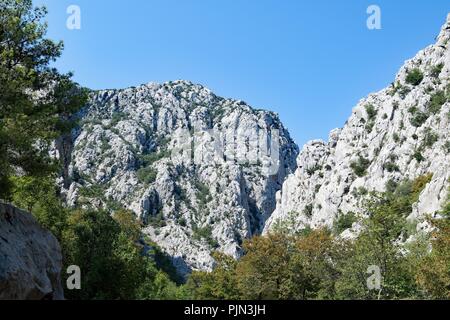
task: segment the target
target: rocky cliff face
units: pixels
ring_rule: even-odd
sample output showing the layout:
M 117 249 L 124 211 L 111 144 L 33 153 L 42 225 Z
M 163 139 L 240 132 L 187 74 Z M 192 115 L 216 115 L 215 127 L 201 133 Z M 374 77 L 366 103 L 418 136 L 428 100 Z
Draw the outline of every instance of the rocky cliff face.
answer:
M 450 14 L 435 43 L 421 51 L 412 59 L 406 62 L 397 75 L 391 87 L 370 95 L 358 103 L 344 128 L 331 131 L 328 143 L 318 140 L 312 141 L 305 145 L 298 158 L 296 172 L 288 177 L 283 185 L 282 191 L 277 194 L 277 207 L 265 226 L 266 232 L 273 228 L 277 221 L 292 221 L 293 228 L 300 229 L 307 227 L 332 226 L 337 217 L 352 212 L 357 213 L 361 211 L 361 205 L 368 191 L 385 191 L 387 181 L 397 181 L 407 178 L 412 179 L 425 174 L 433 174 L 431 181 L 426 187 L 414 207 L 409 219 L 418 221 L 418 230 L 424 226 L 420 219 L 426 214 L 437 212 L 445 200 L 449 184 L 450 172 L 450 140 L 449 133 L 450 111 Z
M 220 98 L 204 87 L 184 81 L 143 85 L 133 89 L 93 91 L 88 106 L 80 113 L 81 125 L 72 136 L 57 142 L 59 156 L 65 159 L 66 165 L 61 185 L 68 204 L 110 209 L 124 207 L 134 211 L 142 219 L 145 234 L 172 256 L 179 272 L 186 273 L 193 269 L 209 270 L 214 265 L 210 252 L 216 249 L 239 258 L 242 239 L 271 229 L 279 221 L 291 221 L 296 229 L 326 225 L 330 227 L 339 216 L 360 211 L 368 191 L 384 191 L 387 183 L 432 173 L 431 181 L 423 191 L 410 216 L 410 220 L 420 220 L 425 214 L 438 211 L 446 197 L 449 179 L 450 39 L 450 16 L 435 44 L 421 51 L 401 68 L 392 86 L 361 100 L 343 128 L 331 131 L 329 142 L 313 141 L 305 145 L 301 154 L 274 113 L 250 108 L 245 102 Z M 418 222 L 418 229 L 425 225 Z
M 69 204 L 107 208 L 123 206 L 134 211 L 142 220 L 145 225 L 144 232 L 172 256 L 179 271 L 185 273 L 192 269 L 210 269 L 214 263 L 210 255 L 212 249 L 217 249 L 238 258 L 242 240 L 262 231 L 266 221 L 275 208 L 275 193 L 279 190 L 286 176 L 294 170 L 298 149 L 274 113 L 253 109 L 243 102 L 220 98 L 204 87 L 183 81 L 177 81 L 164 84 L 150 84 L 123 90 L 106 90 L 93 93 L 89 104 L 80 115 L 81 126 L 73 135 L 70 147 L 64 147 L 71 153 L 63 155 L 65 159 L 70 159 L 62 185 Z
M 49 232 L 43 229 L 30 214 L 8 205 L 0 204 L 0 300 L 19 300 L 64 299 L 61 283 L 62 254 L 59 244 L 55 237 Z

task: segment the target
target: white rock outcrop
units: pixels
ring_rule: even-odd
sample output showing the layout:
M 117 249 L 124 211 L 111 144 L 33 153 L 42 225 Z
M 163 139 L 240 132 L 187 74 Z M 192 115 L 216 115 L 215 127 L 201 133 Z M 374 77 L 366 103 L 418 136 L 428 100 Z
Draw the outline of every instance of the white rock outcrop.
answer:
M 338 216 L 352 212 L 357 213 L 361 211 L 361 204 L 367 191 L 385 191 L 386 182 L 392 180 L 397 182 L 405 178 L 412 179 L 428 173 L 433 174 L 432 180 L 423 191 L 409 218 L 419 220 L 426 214 L 432 214 L 439 210 L 447 198 L 450 174 L 450 35 L 450 13 L 437 39 L 436 43 L 419 52 L 413 59 L 406 61 L 397 75 L 391 87 L 370 95 L 358 103 L 344 127 L 330 132 L 329 142 L 313 141 L 306 144 L 297 159 L 297 171 L 287 178 L 277 196 L 277 206 L 267 223 L 264 231 L 268 232 L 279 221 L 294 220 L 295 229 L 324 226 L 331 227 Z M 411 74 L 420 70 L 419 77 L 406 79 Z M 356 163 L 362 172 L 355 170 Z M 425 226 L 418 222 L 418 228 Z
M 64 299 L 63 289 L 61 283 L 62 256 L 60 246 L 55 237 L 48 231 L 42 228 L 30 214 L 9 205 L 0 204 L 0 300 L 35 300 L 50 299 L 57 300 Z
M 151 83 L 134 88 L 93 92 L 89 104 L 80 114 L 81 127 L 73 134 L 70 147 L 60 148 L 71 152 L 63 158 L 67 159 L 63 190 L 69 204 L 113 209 L 120 206 L 130 209 L 140 216 L 145 225 L 144 232 L 170 255 L 181 274 L 194 269 L 209 270 L 214 264 L 210 251 L 217 249 L 235 257 L 241 254 L 240 246 L 243 239 L 261 232 L 266 221 L 275 208 L 275 193 L 279 190 L 286 176 L 294 171 L 298 149 L 274 112 L 253 109 L 244 102 L 221 98 L 202 86 L 185 81 L 176 81 L 163 84 Z

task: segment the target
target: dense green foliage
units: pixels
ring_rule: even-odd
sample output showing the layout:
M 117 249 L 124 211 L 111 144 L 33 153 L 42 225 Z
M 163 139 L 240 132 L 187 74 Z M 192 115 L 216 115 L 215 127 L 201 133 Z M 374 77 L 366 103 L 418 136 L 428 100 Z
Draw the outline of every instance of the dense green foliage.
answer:
M 41 21 L 46 12 L 41 8 L 34 9 L 30 0 L 1 0 L 0 8 L 0 197 L 32 212 L 39 222 L 56 236 L 62 247 L 64 268 L 62 274 L 66 278 L 64 270 L 72 264 L 81 268 L 81 290 L 66 290 L 65 294 L 68 299 L 359 299 L 450 299 L 450 203 L 446 205 L 441 213 L 441 219 L 428 219 L 434 229 L 431 238 L 416 232 L 407 219 L 423 188 L 431 181 L 431 175 L 424 175 L 413 181 L 389 182 L 385 193 L 360 192 L 367 196 L 363 218 L 350 212 L 338 216 L 332 229 L 306 230 L 294 232 L 296 212 L 290 219 L 278 224 L 273 233 L 247 240 L 243 243 L 244 255 L 239 261 L 218 252 L 214 254 L 216 266 L 212 272 L 193 272 L 183 286 L 168 256 L 141 235 L 141 225 L 132 212 L 118 208 L 106 211 L 82 208 L 69 209 L 65 205 L 55 183 L 60 166 L 48 156 L 51 142 L 67 133 L 74 125 L 73 115 L 83 104 L 87 93 L 70 80 L 70 75 L 62 75 L 48 65 L 61 54 L 62 44 L 45 39 L 46 26 Z M 166 156 L 165 150 L 141 158 L 142 169 L 138 172 L 140 180 L 150 183 L 156 178 L 156 172 L 150 165 Z M 211 228 L 207 226 L 202 228 L 194 227 L 194 237 L 209 244 L 211 248 L 217 247 Z M 380 289 L 372 290 L 367 287 L 368 269 L 372 266 L 378 266 L 382 276 Z M 365 176 L 371 161 L 361 156 L 351 166 L 357 176 Z M 447 98 L 440 91 L 431 98 L 428 112 L 437 113 Z M 358 221 L 362 228 L 356 239 L 346 240 L 338 236 Z M 212 200 L 207 187 L 197 181 L 198 199 L 203 206 Z M 416 86 L 423 80 L 421 70 L 412 70 L 405 81 Z M 82 190 L 84 196 L 103 197 L 102 188 L 93 186 Z M 368 116 L 368 128 L 372 129 L 378 112 L 370 104 L 366 109 Z M 426 121 L 427 115 L 413 110 L 413 124 L 420 126 Z M 424 148 L 436 143 L 436 135 L 430 130 L 423 141 Z M 148 222 L 160 226 L 164 221 L 160 212 Z M 389 171 L 397 171 L 393 159 L 384 168 Z M 302 213 L 310 216 L 314 209 L 311 203 Z M 423 161 L 419 148 L 414 156 L 419 161 Z M 416 235 L 413 241 L 403 244 L 412 233 Z M 310 168 L 309 174 L 314 174 L 319 168 Z M 179 197 L 185 197 L 180 188 Z M 433 72 L 438 76 L 440 69 Z M 120 121 L 120 116 L 112 121 Z
M 144 167 L 146 168 L 142 168 L 137 171 L 137 176 L 140 182 L 147 183 L 145 184 L 150 184 L 154 182 L 156 180 L 157 176 L 157 172 L 154 168 L 150 167 Z
M 443 91 L 437 91 L 432 95 L 429 103 L 427 107 L 429 112 L 433 114 L 436 114 L 440 112 L 442 106 L 447 102 L 447 98 L 445 92 Z
M 420 84 L 422 81 L 424 77 L 424 76 L 420 69 L 416 68 L 408 72 L 406 78 L 406 82 L 415 86 Z
M 368 117 L 368 121 L 374 120 L 378 113 L 374 106 L 370 104 L 369 104 L 365 106 L 365 109 Z
M 369 168 L 370 164 L 370 160 L 361 156 L 359 156 L 357 160 L 351 163 L 350 166 L 358 177 L 362 177 L 366 175 L 367 171 L 365 171 Z
M 420 127 L 426 122 L 429 117 L 429 115 L 423 112 L 419 111 L 416 111 L 410 119 L 410 123 L 414 126 L 416 127 Z
M 430 75 L 435 78 L 438 78 L 441 73 L 444 66 L 444 64 L 443 63 L 439 63 L 438 65 L 433 66 L 431 70 Z
M 417 234 L 417 239 L 402 247 L 399 240 L 404 240 L 408 235 L 408 223 L 406 219 L 423 188 L 431 180 L 431 175 L 424 175 L 413 181 L 406 181 L 399 184 L 392 182 L 387 192 L 380 194 L 372 194 L 365 207 L 366 218 L 360 222 L 364 228 L 355 240 L 346 240 L 336 237 L 326 229 L 293 234 L 287 230 L 279 230 L 264 237 L 256 237 L 244 243 L 245 254 L 239 261 L 220 255 L 216 255 L 217 267 L 212 273 L 194 272 L 185 287 L 194 299 L 407 299 L 450 298 L 450 253 L 448 249 L 450 244 L 450 202 L 443 210 L 444 219 L 430 221 L 436 228 L 431 241 L 432 251 L 428 252 L 428 240 L 425 235 Z M 381 288 L 371 291 L 367 285 L 369 266 L 378 266 L 381 272 Z M 337 220 L 339 231 L 350 226 L 356 217 L 351 213 Z
M 58 239 L 61 245 L 63 254 L 63 270 L 72 265 L 78 265 L 82 271 L 81 284 L 81 290 L 65 291 L 66 298 L 73 299 L 170 299 L 183 298 L 184 294 L 175 282 L 181 282 L 168 259 L 154 244 L 147 243 L 152 249 L 144 254 L 144 240 L 141 234 L 141 226 L 133 213 L 125 210 L 118 210 L 112 214 L 106 211 L 85 210 L 79 209 L 70 210 L 64 207 L 57 193 L 57 188 L 51 180 L 43 180 L 24 178 L 15 178 L 14 183 L 14 205 L 28 208 L 42 225 L 52 231 Z M 63 277 L 68 276 L 63 273 Z
M 427 293 L 427 297 L 434 299 L 450 299 L 450 214 L 450 200 L 442 211 L 443 220 L 431 220 L 435 228 L 436 228 L 433 234 L 431 243 L 433 248 L 430 254 L 417 264 L 416 280 L 422 289 Z
M 350 212 L 348 213 L 339 215 L 335 221 L 333 226 L 333 230 L 334 234 L 338 235 L 340 234 L 347 229 L 352 227 L 353 223 L 357 221 L 358 220 L 354 212 Z
M 373 130 L 378 112 L 375 107 L 371 104 L 368 104 L 364 106 L 367 114 L 366 131 L 369 133 Z
M 101 211 L 79 211 L 72 213 L 68 219 L 67 228 L 63 231 L 62 244 L 66 265 L 77 264 L 83 272 L 81 290 L 66 291 L 66 296 L 73 299 L 177 299 L 177 288 L 166 273 L 158 269 L 154 260 L 142 254 L 143 247 L 140 241 L 140 226 L 131 212 L 123 211 L 116 212 L 112 218 L 109 213 Z
M 70 265 L 78 265 L 82 271 L 81 290 L 66 290 L 65 297 L 73 299 L 157 299 L 182 298 L 174 281 L 173 270 L 169 267 L 163 254 L 155 247 L 145 254 L 139 223 L 132 213 L 122 210 L 116 211 L 112 216 L 110 212 L 66 208 L 55 184 L 62 165 L 48 155 L 52 142 L 66 134 L 77 124 L 73 116 L 86 102 L 87 92 L 71 81 L 71 74 L 63 75 L 48 65 L 61 55 L 62 45 L 45 38 L 46 24 L 41 21 L 46 13 L 45 8 L 34 8 L 31 0 L 1 0 L 0 8 L 0 199 L 12 201 L 15 205 L 31 211 L 39 222 L 56 236 L 62 247 L 64 267 L 62 271 L 63 278 L 67 276 L 63 270 Z M 96 197 L 103 196 L 101 189 L 92 187 L 82 190 Z
M 52 230 L 57 230 L 64 254 L 64 265 L 77 264 L 82 269 L 82 290 L 66 291 L 66 297 L 73 299 L 308 299 L 395 299 L 450 298 L 448 287 L 450 283 L 450 257 L 448 249 L 450 238 L 450 202 L 442 212 L 443 219 L 429 221 L 437 228 L 431 238 L 432 252 L 428 251 L 428 238 L 419 235 L 416 240 L 405 246 L 400 245 L 410 234 L 407 218 L 423 189 L 431 179 L 432 175 L 424 175 L 415 180 L 398 183 L 391 181 L 385 193 L 371 193 L 365 206 L 365 219 L 348 212 L 336 220 L 334 232 L 324 229 L 293 233 L 289 229 L 283 230 L 282 226 L 268 236 L 258 236 L 243 243 L 245 254 L 239 261 L 220 253 L 215 253 L 216 267 L 213 272 L 194 272 L 182 286 L 168 258 L 152 244 L 153 251 L 144 256 L 140 224 L 131 212 L 124 210 L 117 211 L 112 215 L 103 211 L 81 210 L 69 211 L 63 208 L 50 182 L 42 184 L 42 188 L 28 188 L 29 181 L 16 180 L 17 204 L 33 203 L 31 208 L 41 223 Z M 369 290 L 367 286 L 368 266 L 380 267 L 382 278 L 380 290 Z M 338 234 L 358 221 L 364 228 L 355 240 L 339 239 Z M 199 236 L 208 237 L 209 231 L 199 231 Z M 37 189 L 39 199 L 32 198 Z
M 30 177 L 44 177 L 58 169 L 55 162 L 50 159 L 49 152 L 50 144 L 57 138 L 72 128 L 73 124 L 72 116 L 83 104 L 86 98 L 86 92 L 70 80 L 71 74 L 62 75 L 48 65 L 60 56 L 63 45 L 45 38 L 47 26 L 41 22 L 46 13 L 45 8 L 33 8 L 31 0 L 2 0 L 0 4 L 0 160 L 0 198 L 10 200 L 12 196 L 11 188 L 12 184 L 11 177 L 18 172 Z

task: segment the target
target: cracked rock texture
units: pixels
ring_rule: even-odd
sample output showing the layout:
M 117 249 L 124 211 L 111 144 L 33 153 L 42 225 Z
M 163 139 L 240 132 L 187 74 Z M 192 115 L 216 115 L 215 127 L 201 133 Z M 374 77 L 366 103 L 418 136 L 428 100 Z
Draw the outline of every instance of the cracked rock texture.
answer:
M 414 206 L 409 219 L 418 220 L 418 229 L 426 226 L 421 221 L 426 214 L 432 214 L 439 210 L 446 199 L 449 185 L 450 147 L 449 125 L 450 119 L 450 14 L 434 44 L 421 51 L 402 66 L 391 86 L 361 100 L 353 110 L 352 114 L 343 128 L 334 130 L 330 134 L 328 142 L 317 140 L 307 143 L 297 158 L 297 170 L 285 180 L 281 191 L 277 193 L 277 208 L 266 223 L 265 232 L 271 230 L 277 222 L 290 221 L 291 228 L 300 229 L 307 227 L 332 226 L 337 217 L 350 212 L 359 213 L 367 191 L 384 191 L 388 180 L 399 181 L 406 178 L 412 179 L 425 174 L 433 174 L 431 181 L 422 192 L 418 201 Z
M 59 243 L 53 235 L 38 224 L 31 214 L 18 209 L 10 205 L 0 204 L 0 300 L 33 300 L 50 299 L 59 300 L 64 298 L 61 282 L 62 255 Z
M 135 212 L 142 219 L 144 233 L 161 247 L 171 256 L 179 272 L 185 275 L 193 269 L 210 270 L 214 263 L 210 252 L 216 249 L 236 257 L 240 256 L 242 240 L 260 232 L 276 206 L 275 194 L 280 189 L 286 176 L 295 170 L 298 148 L 292 140 L 275 113 L 251 108 L 244 102 L 220 98 L 204 87 L 185 81 L 176 81 L 163 84 L 152 83 L 122 90 L 105 90 L 92 93 L 89 104 L 80 114 L 81 125 L 72 135 L 57 142 L 59 153 L 66 161 L 66 170 L 61 184 L 68 204 L 112 209 L 122 206 Z

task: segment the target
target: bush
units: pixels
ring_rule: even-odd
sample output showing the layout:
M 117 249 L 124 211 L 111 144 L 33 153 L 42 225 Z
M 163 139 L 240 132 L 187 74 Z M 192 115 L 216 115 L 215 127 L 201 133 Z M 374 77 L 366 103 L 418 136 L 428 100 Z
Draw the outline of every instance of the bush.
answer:
M 95 184 L 93 185 L 88 187 L 84 187 L 79 189 L 80 196 L 86 197 L 89 198 L 102 198 L 104 194 L 104 187 L 100 186 L 102 185 Z
M 394 142 L 399 142 L 400 138 L 401 137 L 397 134 L 399 133 L 395 133 L 394 132 L 393 137 Z
M 156 170 L 150 167 L 144 167 L 146 168 L 142 168 L 137 171 L 137 177 L 140 182 L 144 183 L 149 184 L 153 183 L 156 179 L 157 178 L 157 174 Z
M 195 186 L 198 191 L 196 194 L 198 199 L 200 202 L 201 207 L 205 206 L 205 205 L 211 201 L 212 201 L 212 197 L 209 190 L 208 186 L 201 182 L 197 180 L 194 183 Z
M 309 218 L 312 216 L 313 208 L 313 204 L 309 204 L 304 208 L 303 213 L 304 215 Z
M 127 114 L 123 112 L 116 112 L 112 115 L 111 120 L 109 126 L 109 127 L 113 127 L 117 125 L 120 121 L 125 120 L 127 118 Z
M 307 174 L 311 176 L 317 171 L 321 170 L 323 168 L 319 165 L 317 164 L 312 167 L 307 169 L 306 170 Z
M 368 121 L 373 120 L 374 120 L 377 115 L 378 112 L 372 104 L 369 104 L 365 106 L 365 109 L 368 117 Z
M 411 119 L 410 117 L 410 122 L 413 126 L 417 127 L 421 127 L 427 120 L 428 119 L 428 115 L 426 113 L 419 111 L 418 112 L 417 111 Z
M 394 162 L 387 162 L 383 165 L 383 169 L 389 172 L 395 172 L 393 171 L 398 172 L 399 170 L 398 164 L 397 166 Z
M 439 136 L 430 129 L 427 129 L 425 135 L 423 142 L 423 146 L 427 147 L 431 147 L 435 144 L 434 143 L 438 141 L 439 137 Z
M 444 64 L 442 63 L 441 63 L 437 65 L 432 68 L 430 74 L 433 77 L 438 78 L 443 68 Z
M 423 73 L 417 68 L 416 68 L 407 73 L 406 80 L 407 83 L 415 86 L 419 85 L 422 81 L 424 77 Z
M 450 154 L 450 141 L 446 141 L 444 145 L 443 144 L 443 149 L 446 154 Z
M 186 219 L 183 217 L 179 219 L 178 224 L 183 227 L 186 227 L 187 223 Z
M 359 195 L 364 196 L 368 194 L 368 190 L 364 187 L 359 187 L 358 189 L 358 193 Z
M 387 93 L 391 96 L 394 96 L 397 91 L 401 88 L 401 84 L 399 82 L 395 83 L 393 83 L 395 82 L 391 83 L 391 88 L 389 92 Z
M 355 213 L 351 212 L 350 212 L 346 214 L 340 214 L 335 221 L 333 225 L 333 231 L 336 235 L 340 235 L 342 232 L 352 227 L 353 223 L 357 221 L 357 219 Z
M 376 117 L 378 113 L 378 112 L 373 105 L 369 104 L 365 106 L 365 108 L 367 115 L 368 119 L 366 125 L 366 131 L 370 133 L 372 131 L 375 124 Z
M 159 152 L 154 152 L 147 154 L 145 154 L 140 156 L 139 159 L 143 167 L 151 166 L 151 165 L 160 160 L 164 158 L 170 157 L 170 151 L 166 150 L 163 150 Z
M 444 91 L 438 91 L 432 95 L 429 103 L 427 107 L 428 111 L 433 114 L 436 114 L 440 112 L 442 106 L 446 103 L 447 99 L 447 98 Z
M 386 194 L 387 193 L 393 193 L 396 189 L 398 185 L 399 184 L 395 181 L 396 180 L 390 179 L 386 182 L 385 187 Z
M 212 227 L 208 226 L 201 228 L 194 226 L 193 229 L 193 238 L 198 241 L 199 241 L 203 240 L 207 242 L 210 247 L 214 248 L 218 248 L 219 245 L 216 239 L 213 238 L 212 231 Z
M 408 108 L 408 112 L 413 115 L 417 113 L 418 109 L 417 110 L 417 106 L 412 106 Z
M 161 228 L 166 226 L 167 224 L 165 220 L 164 216 L 162 212 L 158 212 L 156 215 L 149 217 L 148 221 L 148 225 L 149 225 L 155 228 Z
M 413 155 L 413 158 L 416 159 L 419 163 L 425 160 L 424 155 L 423 157 L 422 153 L 420 149 L 418 150 L 416 150 Z
M 410 93 L 411 89 L 409 86 L 404 86 L 402 87 L 398 90 L 399 96 L 403 99 Z
M 360 156 L 356 162 L 352 162 L 350 165 L 354 172 L 358 177 L 362 177 L 366 175 L 367 172 L 365 171 L 369 168 L 370 164 L 370 160 Z

